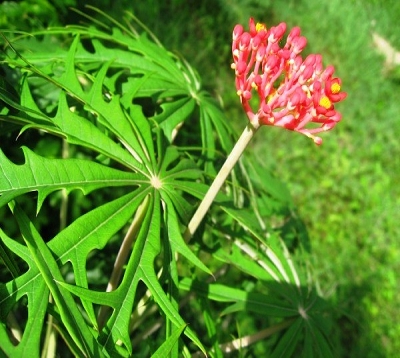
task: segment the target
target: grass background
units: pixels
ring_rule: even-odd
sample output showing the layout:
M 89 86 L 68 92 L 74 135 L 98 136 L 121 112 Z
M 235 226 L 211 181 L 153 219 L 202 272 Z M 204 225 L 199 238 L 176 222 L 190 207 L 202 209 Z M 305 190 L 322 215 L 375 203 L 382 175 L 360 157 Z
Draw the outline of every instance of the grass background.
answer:
M 317 148 L 312 141 L 300 135 L 272 127 L 262 128 L 254 140 L 252 149 L 278 177 L 289 186 L 300 214 L 308 229 L 312 246 L 312 261 L 321 292 L 337 305 L 337 344 L 341 344 L 342 355 L 346 357 L 397 357 L 400 350 L 400 281 L 398 275 L 400 271 L 400 139 L 400 68 L 389 68 L 373 43 L 372 35 L 375 31 L 400 52 L 400 2 L 393 0 L 350 0 L 345 2 L 337 0 L 186 0 L 152 0 L 144 2 L 116 1 L 87 1 L 117 18 L 121 18 L 124 10 L 133 11 L 160 39 L 167 48 L 181 54 L 198 69 L 207 89 L 220 98 L 229 121 L 233 121 L 239 132 L 247 122 L 235 93 L 233 73 L 230 68 L 231 31 L 236 23 L 247 24 L 250 15 L 270 26 L 285 20 L 289 27 L 298 25 L 308 40 L 307 53 L 322 53 L 325 65 L 333 63 L 343 81 L 343 89 L 348 92 L 348 98 L 337 107 L 343 113 L 343 120 L 331 133 L 323 134 L 324 144 Z M 78 22 L 78 15 L 67 11 L 66 5 L 84 6 L 72 0 L 66 2 L 42 0 L 38 2 L 21 1 L 14 7 L 0 5 L 0 25 L 27 29 L 58 23 Z

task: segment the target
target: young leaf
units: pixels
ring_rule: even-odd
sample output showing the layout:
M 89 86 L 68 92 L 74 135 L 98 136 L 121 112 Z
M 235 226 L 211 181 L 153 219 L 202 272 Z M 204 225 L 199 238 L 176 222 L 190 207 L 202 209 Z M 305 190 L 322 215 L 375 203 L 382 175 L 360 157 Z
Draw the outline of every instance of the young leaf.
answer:
M 82 299 L 99 304 L 111 306 L 114 309 L 101 334 L 99 340 L 110 354 L 119 354 L 117 348 L 114 343 L 119 340 L 124 344 L 128 354 L 132 354 L 132 350 L 128 327 L 138 284 L 140 280 L 147 286 L 155 301 L 163 312 L 174 325 L 179 327 L 185 324 L 179 313 L 172 304 L 160 284 L 154 268 L 154 261 L 161 249 L 160 237 L 161 223 L 161 212 L 160 210 L 161 204 L 159 192 L 155 191 L 150 197 L 149 205 L 139 232 L 131 255 L 127 264 L 125 274 L 119 287 L 114 291 L 106 293 L 95 292 L 87 289 L 71 285 L 61 284 Z M 189 337 L 204 353 L 205 351 L 200 341 L 192 330 L 188 327 L 185 331 L 185 335 Z

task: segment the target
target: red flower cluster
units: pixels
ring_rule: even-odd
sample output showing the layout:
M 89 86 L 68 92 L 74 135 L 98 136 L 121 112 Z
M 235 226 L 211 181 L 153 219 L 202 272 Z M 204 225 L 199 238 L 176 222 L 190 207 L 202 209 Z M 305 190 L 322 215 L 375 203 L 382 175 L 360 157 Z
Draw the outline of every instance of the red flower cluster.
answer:
M 232 67 L 235 71 L 237 93 L 240 97 L 244 109 L 249 119 L 254 126 L 265 125 L 273 125 L 299 132 L 313 139 L 316 144 L 322 144 L 322 139 L 314 134 L 329 130 L 341 119 L 341 115 L 334 109 L 334 104 L 344 99 L 347 94 L 341 91 L 341 79 L 333 78 L 334 66 L 323 68 L 321 55 L 311 54 L 303 61 L 300 54 L 307 42 L 306 38 L 300 35 L 300 28 L 295 27 L 291 30 L 283 47 L 279 45 L 286 30 L 286 24 L 282 23 L 269 29 L 263 24 L 257 23 L 251 18 L 249 22 L 249 32 L 245 32 L 241 25 L 236 25 L 233 31 L 232 53 L 234 61 Z M 258 100 L 252 99 L 254 91 L 258 93 Z M 257 111 L 253 111 L 254 101 L 258 107 Z M 309 123 L 315 123 L 314 127 L 306 126 Z

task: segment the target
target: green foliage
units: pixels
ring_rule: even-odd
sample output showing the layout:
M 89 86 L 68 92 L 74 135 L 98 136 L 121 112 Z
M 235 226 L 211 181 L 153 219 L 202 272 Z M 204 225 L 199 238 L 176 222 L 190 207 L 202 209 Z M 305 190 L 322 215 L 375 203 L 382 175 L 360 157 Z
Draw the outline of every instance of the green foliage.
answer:
M 22 1 L 5 1 L 0 4 L 0 28 L 6 28 L 9 30 L 28 31 L 32 29 L 41 28 L 51 24 L 53 25 L 59 23 L 59 17 L 62 13 L 65 15 L 68 7 L 76 5 L 76 0 L 70 0 L 63 1 L 57 0 L 53 1 L 43 0 L 24 0 Z
M 306 266 L 294 261 L 289 250 L 308 243 L 294 212 L 293 205 L 285 187 L 258 165 L 250 165 L 254 158 L 246 157 L 224 188 L 203 225 L 189 244 L 182 235 L 196 205 L 203 197 L 223 158 L 232 147 L 236 135 L 217 104 L 202 87 L 199 76 L 188 63 L 167 51 L 150 32 L 140 33 L 129 23 L 136 19 L 129 13 L 127 28 L 101 12 L 96 13 L 103 21 L 94 20 L 95 25 L 54 28 L 25 37 L 5 38 L 2 70 L 5 75 L 1 88 L 2 151 L 0 155 L 1 256 L 4 263 L 0 288 L 1 323 L 0 328 L 1 352 L 9 356 L 21 356 L 28 351 L 36 357 L 49 346 L 49 331 L 59 331 L 58 346 L 67 346 L 72 355 L 97 357 L 158 356 L 190 356 L 199 351 L 218 358 L 233 347 L 251 355 L 286 356 L 304 351 L 308 356 L 325 357 L 332 354 L 328 340 L 330 328 L 325 321 L 329 306 L 317 294 L 308 278 Z M 225 330 L 226 319 L 247 322 L 239 332 L 232 326 Z M 230 337 L 241 335 L 241 330 L 249 338 L 238 343 Z M 17 135 L 23 145 L 20 151 L 11 144 Z M 90 201 L 74 200 L 82 192 Z M 55 326 L 46 329 L 46 314 Z M 49 142 L 50 153 L 43 149 L 43 140 Z M 69 201 L 80 208 L 68 211 Z M 53 214 L 60 211 L 61 223 Z M 39 133 L 39 139 L 29 134 Z

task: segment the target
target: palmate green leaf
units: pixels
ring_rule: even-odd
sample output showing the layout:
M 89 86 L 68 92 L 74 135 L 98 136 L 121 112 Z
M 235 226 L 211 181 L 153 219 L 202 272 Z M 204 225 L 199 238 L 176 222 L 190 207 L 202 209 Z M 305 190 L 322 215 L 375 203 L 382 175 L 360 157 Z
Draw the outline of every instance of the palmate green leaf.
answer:
M 66 69 L 64 74 L 56 81 L 69 93 L 83 102 L 88 109 L 98 115 L 99 122 L 114 134 L 128 150 L 137 161 L 150 165 L 153 156 L 143 144 L 139 133 L 132 128 L 133 121 L 128 119 L 128 115 L 123 109 L 120 102 L 120 95 L 116 94 L 112 95 L 110 100 L 106 101 L 103 93 L 104 83 L 108 69 L 115 58 L 115 54 L 109 58 L 108 62 L 104 63 L 95 78 L 92 86 L 89 92 L 84 92 L 77 78 L 75 67 L 75 58 L 77 48 L 81 38 L 77 36 L 72 44 L 66 60 Z
M 26 122 L 25 130 L 32 127 L 39 127 L 51 133 L 65 137 L 69 143 L 83 146 L 105 155 L 129 168 L 137 171 L 142 169 L 142 164 L 120 145 L 115 142 L 95 125 L 79 114 L 71 110 L 68 105 L 65 91 L 59 91 L 57 114 L 53 117 L 48 116 L 39 109 L 33 98 L 29 86 L 29 82 L 27 79 L 23 81 L 21 97 L 21 107 L 16 108 L 29 112 L 32 116 L 19 119 Z
M 57 126 L 48 128 L 49 117 L 41 115 L 39 119 L 35 114 L 38 109 L 29 95 L 29 91 L 25 91 L 27 99 L 22 107 L 28 108 L 33 117 L 41 121 L 34 126 L 39 127 L 44 124 L 44 129 L 54 133 L 64 135 L 74 143 L 87 146 L 96 150 L 100 148 L 102 153 L 137 170 L 142 170 L 141 166 L 145 164 L 149 167 L 151 162 L 154 158 L 153 152 L 143 144 L 147 142 L 141 138 L 141 127 L 131 125 L 135 122 L 121 106 L 119 94 L 112 93 L 110 99 L 104 96 L 104 85 L 108 69 L 115 58 L 115 53 L 110 57 L 108 62 L 104 62 L 104 56 L 98 64 L 101 68 L 95 75 L 91 77 L 92 83 L 89 90 L 83 88 L 78 78 L 78 73 L 76 69 L 76 52 L 81 39 L 77 35 L 64 59 L 65 63 L 64 73 L 60 76 L 50 72 L 45 68 L 38 68 L 30 62 L 32 55 L 28 60 L 19 55 L 18 65 L 53 84 L 56 88 L 61 89 L 80 102 L 88 112 L 96 115 L 100 124 L 107 128 L 123 145 L 127 149 L 131 156 L 127 156 L 127 152 L 123 153 L 119 147 L 114 154 L 116 145 L 102 136 L 88 124 L 83 125 L 85 130 L 81 141 L 78 129 L 69 124 L 63 127 L 67 129 L 67 133 L 63 133 L 57 125 L 64 124 L 59 119 L 65 116 L 70 120 L 71 114 L 65 102 L 65 96 L 61 96 L 59 108 L 55 121 Z M 94 131 L 96 135 L 92 139 L 100 142 L 91 143 L 89 130 Z M 85 119 L 74 115 L 72 119 L 81 119 L 75 122 L 75 126 Z M 143 117 L 137 107 L 134 115 Z M 146 123 L 142 120 L 142 124 Z
M 128 221 L 148 193 L 145 187 L 99 207 L 82 216 L 62 231 L 48 243 L 48 247 L 57 259 L 59 265 L 71 262 L 73 267 L 76 284 L 87 288 L 86 259 L 89 253 L 96 249 L 102 249 L 109 239 Z M 24 295 L 28 296 L 29 307 L 28 314 L 33 313 L 37 301 L 46 302 L 45 310 L 48 302 L 42 298 L 46 296 L 40 289 L 36 298 L 36 287 L 41 287 L 43 280 L 42 276 L 35 267 L 33 260 L 26 247 L 21 245 L 10 239 L 0 230 L 0 237 L 12 251 L 22 257 L 31 267 L 29 271 L 3 286 L 0 286 L 0 303 L 2 307 L 1 313 L 5 315 L 12 307 L 14 302 Z M 83 304 L 93 326 L 97 325 L 92 306 L 88 301 L 83 300 Z M 23 339 L 27 340 L 31 322 L 28 320 Z M 34 316 L 37 321 L 41 316 Z
M 129 115 L 127 119 L 131 127 L 122 132 L 130 134 L 130 132 L 134 133 L 136 141 L 134 143 L 135 151 L 124 144 L 122 136 L 118 129 L 110 128 L 110 124 L 101 118 L 98 110 L 95 106 L 97 103 L 90 102 L 91 99 L 87 97 L 87 93 L 82 90 L 76 78 L 75 69 L 72 69 L 72 66 L 67 66 L 66 73 L 68 73 L 67 79 L 71 79 L 73 73 L 75 79 L 75 83 L 71 82 L 66 82 L 63 77 L 56 79 L 58 86 L 64 90 L 60 93 L 64 93 L 64 91 L 75 98 L 79 99 L 89 111 L 97 114 L 100 122 L 103 126 L 112 131 L 116 137 L 118 137 L 128 149 L 134 158 L 138 158 L 150 166 L 155 162 L 151 162 L 156 157 L 152 151 L 150 144 L 152 144 L 152 136 L 147 121 L 143 120 L 142 123 L 137 121 L 137 116 L 132 115 L 135 111 L 138 112 L 138 106 L 127 106 L 126 110 Z M 172 322 L 176 325 L 180 324 L 184 321 L 179 318 L 179 314 L 174 307 L 170 304 L 169 299 L 164 293 L 158 283 L 155 273 L 148 285 L 152 287 L 152 292 L 163 310 L 167 310 L 167 315 Z M 128 305 L 132 306 L 133 298 L 132 294 L 125 300 L 127 293 L 126 291 L 124 296 L 122 294 L 123 300 L 128 303 L 123 307 L 123 311 L 116 321 L 118 323 L 110 330 L 117 335 L 118 331 L 120 332 L 124 343 L 126 343 L 129 351 L 130 338 L 126 327 L 125 333 L 121 333 L 120 326 L 129 321 L 129 317 L 128 312 L 132 312 L 132 308 Z M 192 167 L 191 168 L 186 161 L 186 163 L 176 170 L 172 169 L 168 174 L 170 176 L 166 179 L 171 182 L 181 178 L 193 179 L 199 176 L 199 171 Z M 93 320 L 93 314 L 91 310 L 89 302 L 92 302 L 96 297 L 96 301 L 105 304 L 97 293 L 91 292 L 91 297 L 89 300 L 84 294 L 80 295 L 83 300 L 84 305 L 89 317 Z M 86 256 L 80 256 L 80 260 L 76 259 L 76 261 L 81 263 L 80 266 L 76 265 L 74 267 L 74 272 L 77 277 L 77 281 L 81 280 L 82 287 L 88 286 L 84 280 L 84 269 L 79 271 L 76 267 L 82 268 L 82 263 L 84 263 Z M 76 131 L 77 136 L 73 137 L 70 133 L 67 136 L 68 141 L 75 137 L 75 143 L 82 145 L 82 143 L 92 149 L 93 149 L 93 145 L 84 138 L 78 136 L 80 132 Z M 135 287 L 140 279 L 141 276 L 146 274 L 148 272 L 145 271 L 137 273 L 137 280 L 125 281 L 130 283 L 130 288 L 129 293 L 135 292 Z M 113 297 L 110 293 L 104 301 L 113 306 L 115 303 L 115 307 L 120 308 L 121 296 L 116 297 L 115 301 L 111 298 Z M 124 354 L 122 350 L 115 346 L 116 341 L 104 339 L 110 344 L 107 348 L 112 349 L 112 352 L 116 354 Z M 107 71 L 104 65 L 97 76 L 95 82 L 96 83 L 97 78 L 100 78 L 97 88 L 100 88 L 101 79 Z M 76 113 L 76 115 L 72 115 L 71 124 L 73 120 L 82 119 L 81 115 L 82 111 Z M 190 330 L 188 330 L 188 334 L 195 342 L 197 339 L 197 344 L 201 344 Z M 71 60 L 67 62 L 72 64 L 74 56 L 70 55 L 74 53 L 73 50 L 69 50 L 69 55 Z M 90 91 L 94 97 L 96 96 L 100 97 L 99 92 L 94 92 L 94 85 Z M 180 205 L 180 214 L 187 210 L 184 205 Z M 68 104 L 65 102 L 60 104 L 63 105 L 66 111 Z M 177 220 L 174 216 L 170 216 L 170 220 Z M 83 224 L 77 224 L 74 228 L 79 228 Z M 107 148 L 101 153 L 107 155 Z M 109 103 L 102 98 L 101 99 L 104 103 L 108 104 Z M 143 115 L 140 112 L 141 116 L 140 118 L 144 119 Z M 49 247 L 52 244 L 53 240 L 49 243 Z M 101 143 L 101 149 L 103 149 L 103 143 Z M 147 180 L 141 182 L 146 184 Z M 84 219 L 91 219 L 88 217 L 84 217 Z M 59 285 L 64 285 L 61 281 Z M 64 130 L 59 132 L 61 135 Z M 135 169 L 137 168 L 137 164 L 135 164 Z M 58 237 L 64 237 L 62 234 Z M 62 94 L 62 99 L 65 98 Z M 128 335 L 125 340 L 125 335 Z M 56 244 L 55 249 L 58 248 Z M 32 104 L 31 107 L 35 107 Z M 181 246 L 185 248 L 187 246 Z M 132 296 L 132 302 L 130 299 Z M 97 148 L 94 149 L 98 151 Z
M 8 160 L 8 159 L 0 149 L 0 161 L 1 165 L 0 172 L 0 207 L 18 196 L 33 191 L 38 191 L 38 198 L 37 211 L 39 211 L 44 199 L 52 192 L 63 188 L 69 191 L 75 189 L 80 189 L 86 194 L 98 188 L 114 186 L 136 186 L 145 183 L 146 179 L 140 174 L 125 172 L 114 169 L 89 161 L 78 159 L 48 159 L 39 156 L 24 146 L 23 149 L 26 162 L 22 165 L 17 165 Z
M 122 98 L 126 110 L 136 97 L 149 97 L 158 101 L 162 112 L 152 117 L 160 126 L 169 140 L 173 139 L 172 133 L 178 124 L 192 118 L 195 108 L 199 108 L 202 136 L 202 154 L 206 161 L 207 173 L 216 174 L 213 168 L 216 151 L 221 148 L 227 153 L 232 147 L 233 132 L 222 112 L 210 97 L 201 88 L 198 76 L 188 63 L 180 61 L 163 48 L 151 42 L 144 36 L 132 36 L 115 29 L 112 34 L 90 27 L 73 26 L 66 29 L 51 29 L 45 34 L 77 34 L 67 54 L 56 50 L 53 57 L 46 56 L 38 51 L 40 43 L 33 47 L 27 58 L 30 62 L 26 63 L 17 58 L 9 61 L 14 65 L 21 66 L 45 78 L 83 104 L 87 110 L 97 115 L 99 122 L 115 135 L 139 163 L 149 157 L 154 158 L 140 142 L 129 128 L 126 120 L 127 114 L 122 111 L 120 106 Z M 124 95 L 120 98 L 118 93 L 110 93 L 110 98 L 105 99 L 104 93 L 108 79 L 107 72 L 110 67 L 114 69 L 129 70 L 130 76 L 122 84 Z M 82 75 L 77 76 L 76 66 L 92 70 L 100 67 L 100 72 L 93 75 L 93 85 L 89 91 L 83 90 L 81 81 L 91 80 Z M 55 66 L 48 66 L 48 61 L 56 64 L 65 63 L 64 73 L 59 77 L 49 72 Z M 80 38 L 84 36 L 90 39 L 93 50 L 89 52 L 81 43 Z M 115 46 L 106 47 L 103 42 L 107 41 Z M 125 163 L 130 162 L 124 158 Z
M 29 81 L 25 78 L 22 84 L 21 99 L 21 104 L 11 100 L 0 93 L 0 98 L 10 105 L 25 114 L 21 115 L 6 115 L 0 116 L 3 120 L 15 121 L 24 125 L 23 131 L 32 128 L 40 128 L 50 133 L 65 137 L 69 143 L 80 145 L 89 148 L 107 156 L 129 168 L 137 171 L 143 167 L 129 152 L 125 150 L 106 135 L 97 127 L 93 123 L 89 121 L 70 109 L 67 103 L 65 91 L 57 91 L 59 95 L 58 107 L 57 112 L 55 117 L 48 116 L 40 110 L 33 98 L 29 85 Z
M 300 293 L 297 288 L 284 283 L 277 283 L 273 281 L 265 285 L 271 288 L 268 295 L 258 293 L 248 292 L 235 288 L 219 284 L 208 284 L 187 278 L 183 278 L 180 282 L 179 287 L 185 291 L 194 292 L 201 297 L 220 302 L 235 302 L 220 313 L 222 315 L 231 314 L 240 311 L 252 312 L 258 316 L 265 315 L 271 317 L 296 318 L 287 330 L 286 330 L 274 349 L 274 356 L 279 357 L 291 357 L 294 350 L 298 348 L 301 352 L 306 351 L 314 353 L 303 357 L 333 357 L 331 348 L 328 343 L 327 335 L 329 334 L 325 327 L 318 321 L 325 322 L 321 315 L 322 310 L 330 309 L 325 302 L 314 293 L 305 294 L 309 288 L 303 288 Z
M 146 78 L 133 79 L 125 89 L 128 92 L 134 92 L 137 97 L 147 97 L 157 95 L 157 99 L 167 99 L 160 104 L 162 112 L 154 117 L 155 121 L 160 124 L 167 138 L 172 141 L 172 135 L 177 126 L 191 116 L 197 104 L 200 109 L 200 119 L 202 130 L 203 154 L 212 161 L 215 154 L 214 129 L 224 151 L 228 152 L 232 147 L 232 138 L 234 134 L 232 128 L 227 122 L 222 112 L 205 92 L 201 90 L 199 79 L 190 65 L 186 63 L 182 64 L 173 60 L 167 52 L 161 51 L 159 47 L 150 42 L 144 36 L 137 41 L 131 40 L 130 49 L 134 51 L 138 51 L 144 55 L 145 59 L 149 59 L 161 67 L 161 69 L 153 68 L 140 69 L 130 68 L 135 73 L 145 74 Z M 100 48 L 95 48 L 98 53 Z M 211 166 L 211 161 L 206 165 Z M 103 46 L 101 53 L 105 50 Z M 131 60 L 132 64 L 137 62 Z M 176 97 L 175 101 L 170 99 Z
M 154 300 L 168 318 L 176 327 L 180 327 L 185 324 L 179 313 L 174 307 L 169 298 L 163 290 L 157 277 L 154 266 L 154 261 L 161 249 L 160 237 L 161 219 L 161 208 L 160 196 L 158 192 L 154 191 L 153 195 L 149 196 L 149 202 L 147 211 L 139 232 L 131 255 L 127 264 L 125 274 L 119 287 L 114 291 L 106 293 L 96 292 L 77 286 L 63 284 L 63 286 L 82 299 L 95 303 L 109 306 L 113 308 L 113 312 L 106 324 L 99 338 L 107 351 L 112 355 L 116 356 L 132 354 L 132 350 L 129 332 L 129 323 L 138 284 L 140 280 L 146 285 L 151 293 Z M 185 333 L 204 353 L 205 351 L 201 343 L 191 329 L 187 326 Z M 120 341 L 124 344 L 124 349 L 115 345 L 116 341 Z
M 12 205 L 13 212 L 18 222 L 21 232 L 36 266 L 50 291 L 59 311 L 63 322 L 74 341 L 85 355 L 98 356 L 102 357 L 101 348 L 92 333 L 89 329 L 81 313 L 76 306 L 71 294 L 65 289 L 56 283 L 63 282 L 63 278 L 55 259 L 48 247 L 43 240 L 24 212 L 20 209 L 18 205 Z

